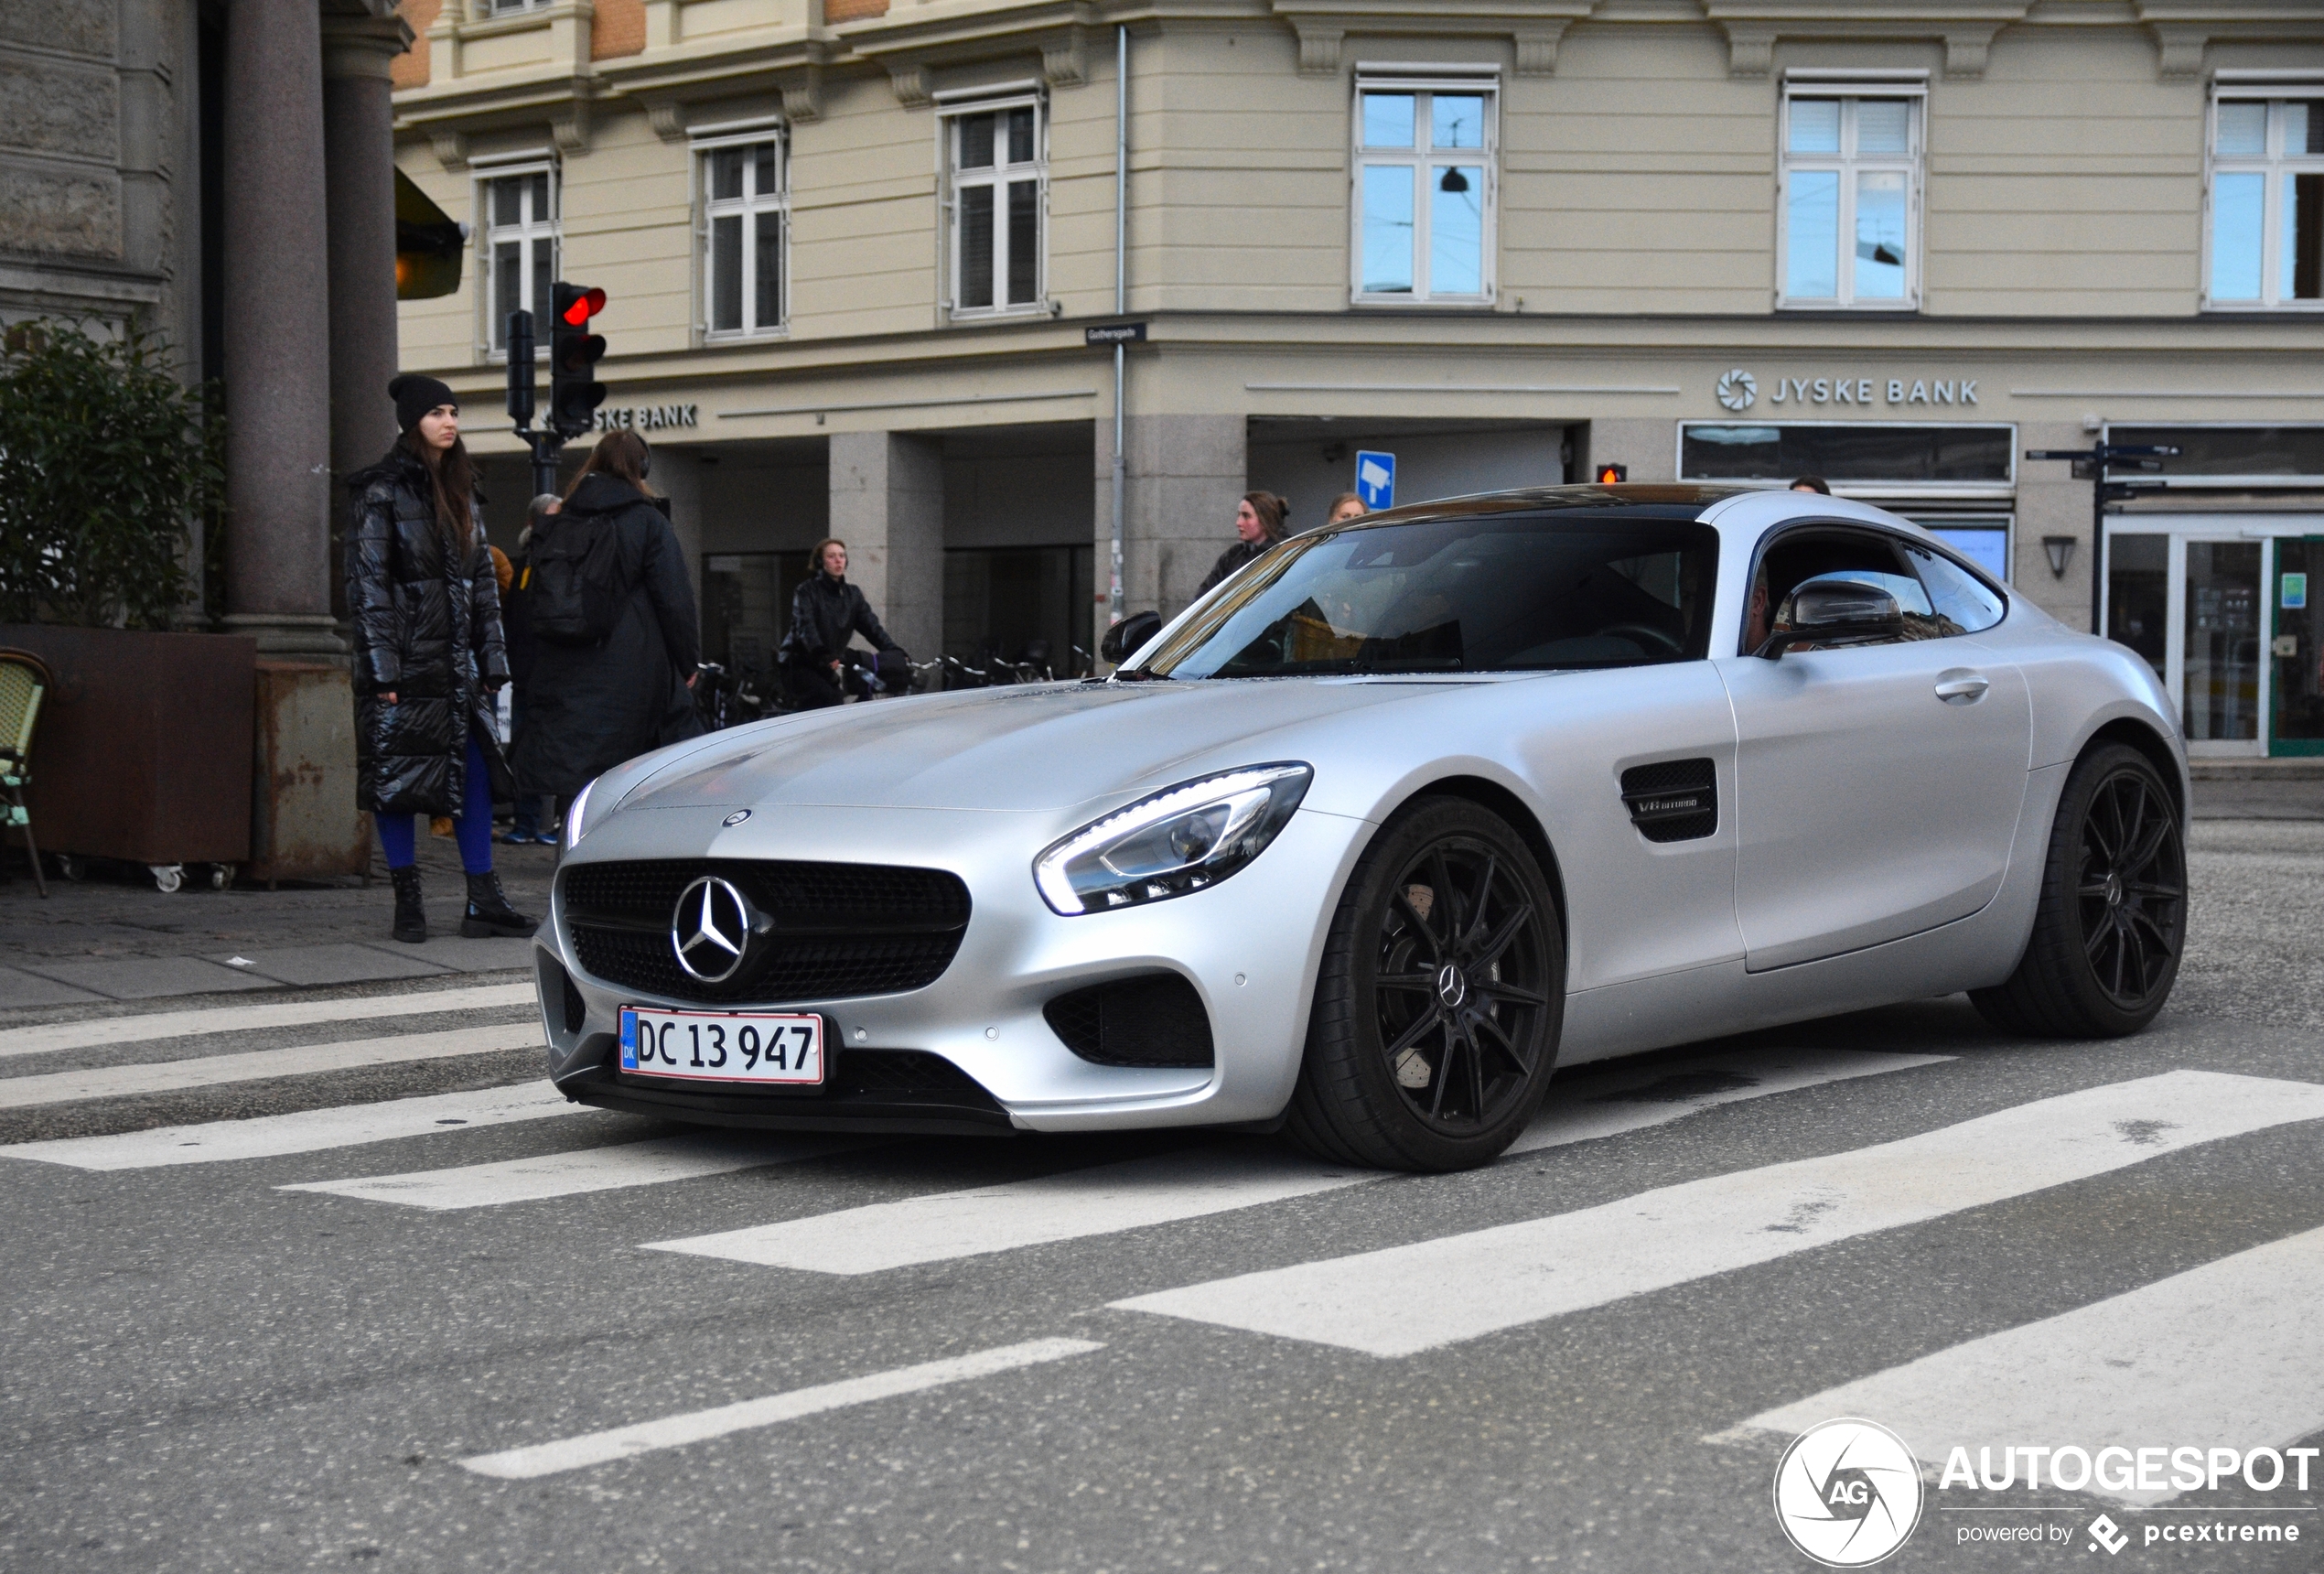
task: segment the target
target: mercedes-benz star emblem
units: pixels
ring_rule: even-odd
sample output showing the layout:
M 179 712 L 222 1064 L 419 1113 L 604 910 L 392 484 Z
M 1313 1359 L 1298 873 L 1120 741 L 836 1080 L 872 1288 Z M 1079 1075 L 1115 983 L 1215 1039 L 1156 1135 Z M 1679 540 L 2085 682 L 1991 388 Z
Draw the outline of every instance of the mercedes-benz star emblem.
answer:
M 706 984 L 719 984 L 732 977 L 743 965 L 752 930 L 753 912 L 748 901 L 733 884 L 717 877 L 704 876 L 688 884 L 675 905 L 670 933 L 677 961 L 689 976 Z

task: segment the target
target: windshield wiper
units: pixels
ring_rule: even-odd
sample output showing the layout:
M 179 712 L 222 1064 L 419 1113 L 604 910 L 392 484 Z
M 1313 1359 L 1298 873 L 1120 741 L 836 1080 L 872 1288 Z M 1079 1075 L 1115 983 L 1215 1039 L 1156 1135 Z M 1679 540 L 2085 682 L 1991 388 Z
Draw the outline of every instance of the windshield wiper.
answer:
M 1165 682 L 1175 681 L 1170 674 L 1147 669 L 1122 669 L 1113 674 L 1113 680 L 1119 682 Z

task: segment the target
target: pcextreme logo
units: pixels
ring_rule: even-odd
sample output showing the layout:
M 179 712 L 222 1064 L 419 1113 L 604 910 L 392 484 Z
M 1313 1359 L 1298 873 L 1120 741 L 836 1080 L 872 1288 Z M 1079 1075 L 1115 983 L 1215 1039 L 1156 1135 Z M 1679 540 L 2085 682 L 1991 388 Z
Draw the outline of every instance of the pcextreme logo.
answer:
M 1774 1482 L 1774 1504 L 1779 1524 L 1794 1547 L 1815 1562 L 1834 1569 L 1856 1569 L 1880 1562 L 1903 1546 L 1918 1525 L 1923 1507 L 1923 1486 L 1918 1461 L 1899 1436 L 1871 1421 L 1839 1418 L 1821 1424 L 1796 1437 L 1779 1462 Z

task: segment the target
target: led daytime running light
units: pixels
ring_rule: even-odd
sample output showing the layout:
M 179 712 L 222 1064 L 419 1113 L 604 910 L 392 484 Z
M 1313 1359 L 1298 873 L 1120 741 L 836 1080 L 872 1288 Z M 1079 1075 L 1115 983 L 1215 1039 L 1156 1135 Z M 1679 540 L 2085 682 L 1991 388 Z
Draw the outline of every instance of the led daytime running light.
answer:
M 1092 859 L 1103 860 L 1141 833 L 1204 808 L 1230 806 L 1254 792 L 1266 792 L 1272 802 L 1255 810 L 1231 814 L 1226 834 L 1179 868 L 1145 876 L 1123 876 L 1108 863 L 1106 868 L 1120 879 L 1119 891 L 1144 885 L 1150 888 L 1144 897 L 1126 897 L 1119 906 L 1184 894 L 1210 883 L 1198 873 L 1219 861 L 1233 860 L 1213 878 L 1223 879 L 1249 858 L 1235 856 L 1254 834 L 1262 838 L 1252 857 L 1278 832 L 1303 796 L 1313 771 L 1304 763 L 1284 762 L 1245 768 L 1189 782 L 1128 805 L 1052 845 L 1034 862 L 1035 883 L 1052 910 L 1067 917 L 1096 911 L 1071 878 L 1073 868 Z M 1168 880 L 1189 878 L 1182 889 L 1168 889 Z
M 580 791 L 566 808 L 565 818 L 565 846 L 568 850 L 576 845 L 584 833 L 584 821 L 590 796 L 597 782 L 593 778 Z

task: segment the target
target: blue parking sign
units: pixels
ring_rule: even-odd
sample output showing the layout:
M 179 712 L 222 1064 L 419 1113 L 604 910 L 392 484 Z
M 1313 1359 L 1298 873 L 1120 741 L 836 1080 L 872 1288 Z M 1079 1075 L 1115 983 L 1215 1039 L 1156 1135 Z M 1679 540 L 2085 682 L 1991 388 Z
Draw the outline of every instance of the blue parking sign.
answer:
M 1368 511 L 1386 510 L 1394 506 L 1395 458 L 1392 453 L 1359 450 L 1355 456 L 1356 491 Z

